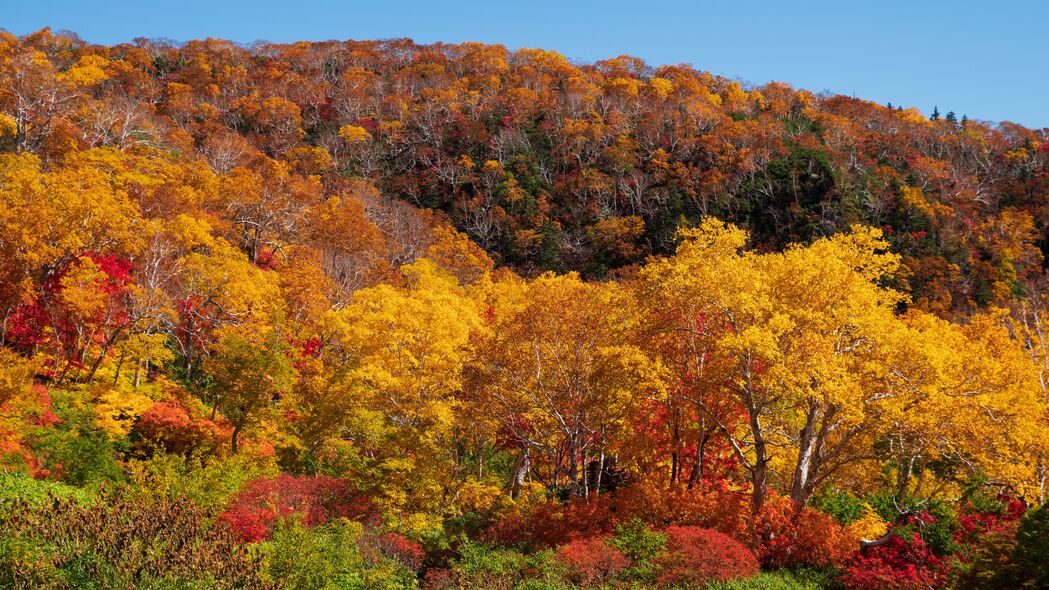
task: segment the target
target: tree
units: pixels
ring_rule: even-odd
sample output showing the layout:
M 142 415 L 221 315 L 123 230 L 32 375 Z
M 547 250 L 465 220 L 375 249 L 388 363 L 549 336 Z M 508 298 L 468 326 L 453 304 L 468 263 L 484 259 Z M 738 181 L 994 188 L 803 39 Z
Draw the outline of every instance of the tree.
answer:
M 600 490 L 600 477 L 627 412 L 643 395 L 658 393 L 661 386 L 659 366 L 629 339 L 635 319 L 627 292 L 613 285 L 595 285 L 582 282 L 577 275 L 556 276 L 549 273 L 529 283 L 510 283 L 503 286 L 508 292 L 494 302 L 483 337 L 471 367 L 472 401 L 481 412 L 492 412 L 520 455 L 510 487 L 515 495 L 528 471 L 533 470 L 533 453 L 539 454 L 547 471 L 534 471 L 549 488 L 563 485 L 570 495 L 586 495 L 591 489 Z M 584 471 L 593 461 L 596 478 Z
M 641 272 L 640 279 L 655 306 L 670 310 L 691 309 L 665 327 L 686 337 L 698 337 L 693 319 L 700 313 L 711 335 L 703 335 L 711 363 L 725 358 L 730 367 L 718 370 L 712 384 L 725 395 L 733 396 L 744 412 L 743 425 L 728 421 L 716 395 L 692 399 L 705 416 L 714 421 L 751 477 L 753 511 L 763 506 L 773 468 L 790 472 L 789 490 L 800 510 L 819 484 L 843 466 L 859 459 L 866 452 L 860 441 L 869 434 L 871 421 L 865 411 L 868 384 L 875 375 L 881 333 L 893 320 L 893 306 L 900 301 L 900 295 L 879 285 L 898 265 L 897 256 L 881 252 L 885 245 L 878 231 L 855 228 L 852 233 L 820 240 L 807 247 L 793 247 L 781 254 L 757 254 L 745 251 L 746 232 L 709 219 L 698 228 L 682 232 L 683 243 L 674 257 L 653 262 Z
M 368 453 L 367 468 L 383 476 L 378 491 L 396 505 L 435 510 L 442 498 L 456 488 L 462 476 L 457 467 L 462 363 L 466 359 L 470 334 L 480 321 L 477 307 L 454 278 L 428 260 L 423 259 L 401 268 L 402 281 L 396 285 L 384 284 L 356 292 L 349 305 L 337 313 L 332 361 L 350 368 L 341 376 L 353 392 L 347 401 L 353 403 L 347 436 Z
M 239 438 L 242 432 L 253 427 L 265 417 L 271 415 L 278 402 L 289 393 L 295 381 L 295 372 L 288 354 L 288 347 L 276 328 L 270 328 L 250 339 L 235 332 L 224 335 L 215 346 L 214 356 L 210 359 L 208 368 L 216 398 L 215 406 L 231 423 L 231 450 L 235 455 L 239 450 Z

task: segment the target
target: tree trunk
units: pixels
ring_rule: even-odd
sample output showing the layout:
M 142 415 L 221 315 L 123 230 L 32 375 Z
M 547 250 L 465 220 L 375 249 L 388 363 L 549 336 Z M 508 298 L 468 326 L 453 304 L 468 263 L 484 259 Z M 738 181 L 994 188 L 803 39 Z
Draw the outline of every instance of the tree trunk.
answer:
M 808 411 L 805 424 L 799 436 L 799 453 L 792 480 L 790 495 L 798 512 L 804 506 L 811 494 L 811 484 L 812 476 L 816 468 L 817 434 L 817 418 L 819 414 L 819 402 L 811 401 Z
M 231 438 L 231 453 L 235 455 L 238 454 L 239 449 L 238 446 L 238 438 L 240 433 L 242 429 L 242 424 L 238 423 L 234 427 L 232 431 Z

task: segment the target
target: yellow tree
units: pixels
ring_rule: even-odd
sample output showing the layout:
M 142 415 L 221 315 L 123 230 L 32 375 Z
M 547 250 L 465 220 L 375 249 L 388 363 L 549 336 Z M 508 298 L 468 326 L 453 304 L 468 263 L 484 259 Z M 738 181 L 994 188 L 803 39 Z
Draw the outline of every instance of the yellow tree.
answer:
M 682 231 L 683 242 L 674 257 L 653 262 L 640 273 L 640 280 L 656 307 L 689 311 L 668 327 L 694 339 L 696 335 L 693 323 L 697 314 L 704 318 L 704 328 L 716 333 L 704 336 L 707 355 L 730 363 L 729 373 L 716 376 L 726 395 L 732 395 L 743 411 L 743 425 L 726 422 L 721 408 L 699 397 L 695 401 L 706 416 L 715 421 L 751 478 L 753 510 L 764 504 L 771 475 L 778 474 L 799 508 L 807 501 L 818 485 L 844 465 L 857 460 L 865 454 L 860 439 L 869 434 L 865 390 L 880 351 L 879 335 L 893 320 L 893 307 L 900 299 L 899 294 L 878 285 L 899 264 L 896 256 L 884 252 L 886 245 L 876 230 L 860 229 L 781 253 L 759 254 L 746 251 L 746 232 L 711 219 L 698 228 Z
M 456 483 L 456 416 L 460 403 L 462 366 L 471 333 L 480 321 L 477 307 L 454 278 L 425 258 L 401 268 L 400 284 L 384 284 L 356 292 L 349 305 L 337 312 L 336 360 L 349 368 L 343 377 L 352 387 L 355 431 L 351 435 L 368 459 L 368 466 L 382 476 L 386 486 L 383 492 L 394 505 L 421 507 L 440 511 L 450 499 Z
M 587 284 L 574 274 L 562 276 L 547 274 L 529 283 L 505 283 L 490 312 L 471 367 L 472 398 L 480 411 L 490 412 L 520 451 L 510 490 L 515 494 L 530 470 L 536 473 L 551 487 L 564 485 L 571 494 L 585 495 L 592 486 L 598 490 L 611 442 L 623 426 L 622 419 L 639 397 L 660 386 L 658 367 L 630 340 L 636 318 L 626 290 L 614 284 Z M 539 454 L 549 471 L 545 474 L 532 467 L 532 453 Z M 583 473 L 591 465 L 595 473 Z
M 926 313 L 910 312 L 894 338 L 888 371 L 877 388 L 880 450 L 896 473 L 895 498 L 902 511 L 915 501 L 957 492 L 966 479 L 985 478 L 989 484 L 1021 496 L 1039 493 L 1038 459 L 1044 450 L 1045 409 L 1036 367 L 1003 323 L 1001 312 L 973 316 L 966 325 L 955 325 Z

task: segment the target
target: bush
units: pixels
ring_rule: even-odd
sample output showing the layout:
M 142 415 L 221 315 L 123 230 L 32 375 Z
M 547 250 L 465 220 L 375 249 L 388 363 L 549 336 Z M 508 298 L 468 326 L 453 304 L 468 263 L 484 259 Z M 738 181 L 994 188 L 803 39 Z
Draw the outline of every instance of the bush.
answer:
M 186 455 L 198 450 L 213 451 L 221 446 L 226 435 L 219 426 L 210 420 L 191 416 L 189 410 L 176 400 L 168 402 L 157 402 L 139 416 L 131 432 L 133 447 L 141 454 L 148 455 L 158 448 L 167 453 Z
M 660 569 L 658 580 L 660 584 L 702 587 L 710 583 L 757 575 L 760 568 L 753 552 L 736 540 L 716 531 L 695 527 L 670 526 L 666 530 L 666 552 L 655 560 Z
M 527 554 L 517 550 L 493 547 L 478 543 L 466 542 L 461 546 L 458 559 L 453 561 L 450 568 L 427 575 L 424 586 L 427 590 L 532 590 L 562 588 L 562 571 L 556 564 L 553 550 L 545 550 Z
M 947 579 L 944 563 L 916 532 L 908 537 L 894 536 L 885 544 L 870 548 L 857 555 L 845 569 L 840 581 L 847 590 L 923 590 L 941 587 Z
M 775 497 L 769 499 L 763 507 L 755 524 L 757 554 L 762 566 L 770 569 L 808 567 L 822 568 L 839 567 L 845 563 L 854 550 L 851 536 L 833 517 L 810 508 L 805 508 L 797 514 L 794 503 L 787 497 Z
M 666 544 L 666 535 L 652 530 L 639 519 L 635 518 L 628 523 L 618 525 L 614 536 L 609 540 L 609 544 L 617 549 L 628 559 L 630 567 L 624 573 L 627 578 L 640 581 L 649 581 L 653 579 L 655 572 L 655 558 L 662 553 Z
M 310 527 L 325 523 L 336 518 L 344 518 L 377 524 L 378 512 L 372 501 L 358 493 L 348 482 L 324 476 L 312 477 L 296 477 L 288 475 L 280 475 L 272 478 L 262 478 L 248 482 L 226 510 L 218 517 L 243 541 L 260 541 L 268 537 L 274 524 L 280 520 L 296 515 L 303 526 Z
M 93 503 L 96 499 L 93 494 L 85 490 L 56 482 L 37 480 L 21 474 L 14 474 L 0 473 L 0 507 L 9 502 L 22 501 L 27 505 L 34 507 L 43 507 L 57 500 L 70 500 L 82 505 Z
M 229 534 L 210 525 L 205 513 L 188 501 L 145 502 L 119 496 L 104 504 L 83 507 L 71 500 L 55 500 L 44 508 L 24 499 L 5 502 L 0 517 L 0 587 L 83 587 L 124 588 L 193 586 L 215 588 L 264 588 L 257 561 L 246 553 Z
M 1024 573 L 1028 581 L 1033 583 L 1034 587 L 1049 587 L 1049 505 L 1044 504 L 1038 508 L 1028 511 L 1019 524 L 1016 534 L 1016 548 L 1014 552 L 1014 559 L 1018 566 Z
M 260 549 L 265 558 L 266 571 L 271 581 L 283 588 L 294 590 L 405 590 L 418 587 L 415 572 L 396 560 L 372 551 L 361 551 L 366 536 L 360 523 L 342 520 L 308 529 L 296 520 L 285 520 L 275 525 L 270 540 L 261 544 Z
M 211 513 L 216 513 L 225 509 L 248 481 L 276 476 L 277 472 L 274 462 L 246 453 L 219 458 L 196 455 L 186 456 L 172 454 L 158 453 L 145 460 L 130 460 L 128 466 L 132 480 L 136 485 L 136 492 L 149 496 L 156 496 L 173 499 L 184 497 L 191 500 Z
M 595 585 L 603 585 L 609 583 L 630 566 L 631 561 L 619 550 L 608 543 L 606 539 L 600 538 L 594 538 L 586 540 L 573 540 L 559 548 L 556 553 L 556 561 L 566 569 L 566 579 L 572 583 L 586 586 Z

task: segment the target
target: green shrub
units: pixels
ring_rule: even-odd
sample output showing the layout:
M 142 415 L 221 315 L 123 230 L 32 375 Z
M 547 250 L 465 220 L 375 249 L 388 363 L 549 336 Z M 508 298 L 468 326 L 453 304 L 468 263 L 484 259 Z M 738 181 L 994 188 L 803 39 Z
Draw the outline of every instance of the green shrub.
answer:
M 93 503 L 97 497 L 90 491 L 56 482 L 37 480 L 22 474 L 14 474 L 0 473 L 0 506 L 9 501 L 22 501 L 34 507 L 43 506 L 52 502 L 56 499 L 65 500 L 70 500 L 78 504 L 85 505 Z
M 820 590 L 833 587 L 833 572 L 801 569 L 799 570 L 781 570 L 770 572 L 763 572 L 753 577 L 732 580 L 711 584 L 707 590 Z
M 436 590 L 445 589 L 468 590 L 553 590 L 567 587 L 561 582 L 561 572 L 555 563 L 553 550 L 546 550 L 529 554 L 513 549 L 493 547 L 478 543 L 465 542 L 460 549 L 459 557 L 451 565 L 450 569 L 443 572 L 440 580 L 434 580 L 430 587 Z
M 651 530 L 641 519 L 635 518 L 628 522 L 617 525 L 614 536 L 609 540 L 609 545 L 616 548 L 631 561 L 631 565 L 622 573 L 625 578 L 640 581 L 650 581 L 654 579 L 657 568 L 654 561 L 664 550 L 666 543 L 666 534 Z
M 1039 507 L 1028 511 L 1023 518 L 1020 523 L 1015 536 L 1016 546 L 1014 553 L 1014 561 L 1023 573 L 1026 582 L 1034 585 L 1031 587 L 1045 588 L 1049 587 L 1049 504 L 1044 504 Z
M 360 548 L 364 528 L 360 523 L 343 520 L 308 529 L 297 521 L 289 520 L 278 525 L 269 541 L 259 544 L 258 549 L 264 557 L 269 578 L 281 587 L 293 590 L 410 590 L 418 587 L 415 573 L 391 559 L 374 554 L 364 555 Z

